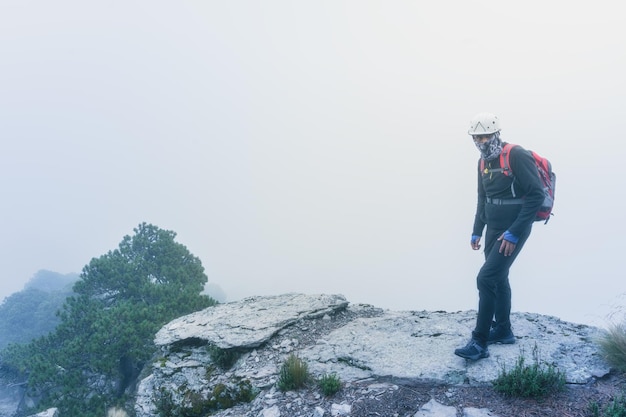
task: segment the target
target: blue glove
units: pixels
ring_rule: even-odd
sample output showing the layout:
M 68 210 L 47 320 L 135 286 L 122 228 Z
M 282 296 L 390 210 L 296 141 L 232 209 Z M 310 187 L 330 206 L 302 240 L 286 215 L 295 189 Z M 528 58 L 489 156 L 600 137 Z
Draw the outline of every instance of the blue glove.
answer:
M 477 240 L 481 238 L 481 236 L 477 235 L 472 235 L 471 238 L 471 243 L 474 244 L 478 241 Z
M 514 244 L 517 244 L 519 240 L 519 238 L 512 234 L 511 234 L 508 230 L 504 232 L 504 237 L 503 235 L 504 240 L 506 240 Z

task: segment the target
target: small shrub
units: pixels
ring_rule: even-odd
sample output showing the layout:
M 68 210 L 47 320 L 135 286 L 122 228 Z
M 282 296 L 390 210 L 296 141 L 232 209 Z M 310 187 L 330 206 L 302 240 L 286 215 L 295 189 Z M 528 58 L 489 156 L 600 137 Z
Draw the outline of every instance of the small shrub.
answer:
M 541 366 L 539 359 L 538 349 L 536 343 L 533 349 L 533 365 L 526 365 L 523 353 L 522 351 L 513 370 L 509 371 L 503 366 L 498 378 L 493 382 L 494 390 L 508 396 L 530 398 L 538 398 L 562 390 L 565 385 L 565 376 L 557 369 L 552 365 Z
M 611 325 L 602 337 L 598 341 L 601 355 L 605 358 L 610 365 L 622 372 L 626 372 L 626 327 L 623 325 Z
M 596 402 L 590 403 L 588 411 L 591 417 L 626 417 L 626 397 L 622 396 L 618 396 L 609 403 L 604 407 L 602 407 Z
M 331 396 L 337 393 L 341 388 L 341 382 L 339 378 L 334 374 L 324 375 L 318 380 L 318 385 L 320 389 L 325 396 Z
M 278 388 L 283 391 L 294 390 L 304 387 L 307 382 L 309 381 L 310 377 L 308 366 L 303 360 L 296 355 L 292 353 L 284 362 L 281 368 L 278 383 Z
M 253 401 L 258 393 L 258 389 L 252 386 L 251 382 L 247 379 L 241 381 L 236 384 L 236 394 L 235 398 L 236 402 L 241 403 L 248 403 Z
M 222 349 L 212 345 L 208 347 L 209 354 L 213 362 L 217 365 L 222 369 L 227 370 L 231 368 L 239 358 L 242 355 L 234 349 Z
M 234 384 L 216 384 L 208 395 L 208 398 L 201 393 L 187 389 L 184 385 L 179 388 L 179 391 L 182 395 L 182 399 L 177 402 L 172 393 L 164 388 L 161 388 L 155 395 L 154 401 L 159 417 L 204 417 L 216 411 L 230 408 L 240 403 L 250 402 L 255 398 L 256 394 L 254 389 L 249 380 L 244 380 Z
M 599 403 L 595 401 L 592 401 L 592 402 L 588 404 L 588 406 L 587 410 L 590 417 L 600 417 L 601 408 Z
M 155 397 L 153 400 L 159 416 L 162 417 L 174 417 L 179 416 L 180 406 L 175 403 L 173 396 L 171 392 L 162 387 L 155 393 Z

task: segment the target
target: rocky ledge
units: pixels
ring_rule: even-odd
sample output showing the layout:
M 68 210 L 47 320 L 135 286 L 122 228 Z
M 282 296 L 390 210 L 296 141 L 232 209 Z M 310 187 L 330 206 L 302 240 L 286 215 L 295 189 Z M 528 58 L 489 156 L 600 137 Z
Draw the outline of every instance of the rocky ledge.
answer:
M 396 312 L 365 305 L 352 305 L 341 295 L 284 294 L 275 296 L 248 298 L 237 302 L 222 304 L 176 319 L 162 328 L 154 339 L 161 352 L 146 369 L 138 386 L 135 408 L 138 417 L 157 416 L 164 408 L 188 407 L 211 400 L 217 409 L 214 416 L 266 417 L 303 416 L 314 417 L 350 415 L 359 404 L 369 399 L 383 396 L 403 385 L 425 383 L 461 387 L 490 384 L 503 368 L 512 369 L 522 355 L 530 364 L 538 357 L 542 363 L 553 365 L 564 374 L 569 384 L 586 384 L 609 373 L 611 368 L 601 359 L 594 341 L 602 332 L 598 328 L 561 321 L 557 318 L 529 313 L 512 313 L 512 322 L 517 344 L 489 346 L 491 357 L 474 362 L 453 355 L 454 349 L 466 343 L 475 322 L 476 311 L 443 312 L 412 311 Z M 344 396 L 327 398 L 314 388 L 300 392 L 281 392 L 276 386 L 282 364 L 292 352 L 304 361 L 313 376 L 335 375 L 342 381 Z M 455 412 L 432 400 L 423 403 L 416 416 L 457 416 Z M 238 402 L 236 393 L 244 389 L 254 393 L 252 402 Z M 487 410 L 466 409 L 462 415 L 496 415 Z M 233 357 L 232 365 L 220 366 L 218 357 Z

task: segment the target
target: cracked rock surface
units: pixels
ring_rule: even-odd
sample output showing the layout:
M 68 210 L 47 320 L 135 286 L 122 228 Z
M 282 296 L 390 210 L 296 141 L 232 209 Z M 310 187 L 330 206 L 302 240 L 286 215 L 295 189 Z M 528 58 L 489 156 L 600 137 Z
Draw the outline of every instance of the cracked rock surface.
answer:
M 352 305 L 341 295 L 284 294 L 270 297 L 254 297 L 209 308 L 172 321 L 158 332 L 154 341 L 162 353 L 147 370 L 139 384 L 135 409 L 139 417 L 156 416 L 154 398 L 158 390 L 166 390 L 172 393 L 176 401 L 182 401 L 191 392 L 208 398 L 216 385 L 232 386 L 242 381 L 249 381 L 257 394 L 255 400 L 216 413 L 215 416 L 319 416 L 352 415 L 367 401 L 406 391 L 406 387 L 427 383 L 434 387 L 440 386 L 465 388 L 489 385 L 503 368 L 513 368 L 519 357 L 524 356 L 528 364 L 538 357 L 541 362 L 552 365 L 564 373 L 569 384 L 585 385 L 608 374 L 611 368 L 599 357 L 594 341 L 601 329 L 562 321 L 557 318 L 528 313 L 512 313 L 512 322 L 517 344 L 490 346 L 490 357 L 474 363 L 453 355 L 454 349 L 466 343 L 474 324 L 476 312 L 389 311 L 366 305 Z M 342 394 L 334 398 L 325 398 L 313 387 L 302 392 L 280 392 L 276 387 L 281 365 L 290 353 L 295 353 L 306 362 L 314 378 L 335 373 L 343 383 Z M 217 369 L 210 354 L 210 346 L 237 352 L 238 359 L 229 369 Z M 438 409 L 436 404 L 426 405 L 431 398 L 420 398 L 416 394 L 414 408 L 427 414 L 429 408 Z M 466 414 L 484 412 L 468 409 Z

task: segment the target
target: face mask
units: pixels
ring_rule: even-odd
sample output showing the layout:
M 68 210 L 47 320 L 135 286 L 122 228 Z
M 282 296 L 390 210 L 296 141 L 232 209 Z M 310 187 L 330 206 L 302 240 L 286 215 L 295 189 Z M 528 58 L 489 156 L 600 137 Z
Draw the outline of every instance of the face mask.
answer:
M 490 139 L 482 143 L 475 142 L 476 147 L 480 152 L 483 159 L 487 160 L 491 160 L 499 156 L 502 150 L 502 142 L 499 137 L 499 132 L 497 132 L 492 135 Z

